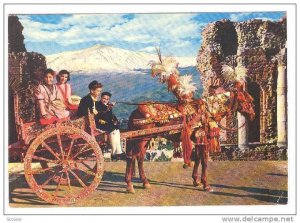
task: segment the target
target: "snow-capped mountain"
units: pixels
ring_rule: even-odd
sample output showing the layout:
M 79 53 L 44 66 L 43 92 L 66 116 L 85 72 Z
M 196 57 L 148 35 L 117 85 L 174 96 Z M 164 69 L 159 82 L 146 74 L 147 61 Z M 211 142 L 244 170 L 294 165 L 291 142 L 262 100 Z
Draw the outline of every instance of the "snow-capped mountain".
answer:
M 142 52 L 132 51 L 127 50 L 98 44 L 93 46 L 89 48 L 84 49 L 75 51 L 69 51 L 61 53 L 46 56 L 47 67 L 57 70 L 66 69 L 73 73 L 86 73 L 109 72 L 128 72 L 139 69 L 150 69 L 149 61 L 157 61 L 159 57 L 155 54 L 151 54 Z M 196 58 L 190 57 L 174 57 L 179 63 L 179 67 L 187 67 L 196 65 Z

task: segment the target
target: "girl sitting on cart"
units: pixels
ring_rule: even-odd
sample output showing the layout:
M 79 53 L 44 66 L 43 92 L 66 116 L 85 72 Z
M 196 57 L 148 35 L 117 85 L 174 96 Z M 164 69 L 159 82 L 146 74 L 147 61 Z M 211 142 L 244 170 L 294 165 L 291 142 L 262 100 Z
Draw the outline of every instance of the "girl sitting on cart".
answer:
M 71 117 L 75 116 L 75 114 L 78 108 L 79 103 L 81 98 L 79 96 L 73 95 L 72 94 L 72 90 L 71 85 L 67 82 L 70 81 L 70 73 L 66 70 L 61 70 L 56 77 L 57 82 L 56 84 L 58 91 L 58 98 L 63 101 L 66 106 L 69 111 L 70 109 L 70 115 Z
M 35 91 L 35 96 L 38 102 L 38 104 L 40 112 L 40 123 L 43 125 L 51 124 L 60 121 L 68 120 L 70 113 L 67 109 L 66 105 L 63 102 L 63 101 L 58 98 L 58 91 L 57 87 L 54 83 L 53 85 L 53 81 L 55 74 L 55 72 L 51 69 L 47 69 L 42 75 L 42 82 L 37 88 Z

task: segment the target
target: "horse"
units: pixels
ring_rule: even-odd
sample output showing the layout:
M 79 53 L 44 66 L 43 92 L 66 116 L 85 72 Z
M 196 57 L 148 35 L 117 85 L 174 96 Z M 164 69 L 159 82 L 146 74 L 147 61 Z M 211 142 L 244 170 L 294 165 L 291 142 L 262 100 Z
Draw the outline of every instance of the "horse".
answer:
M 212 191 L 206 179 L 208 154 L 208 149 L 209 145 L 207 143 L 203 143 L 203 134 L 201 137 L 201 132 L 208 137 L 209 133 L 206 128 L 208 122 L 214 122 L 219 123 L 224 116 L 237 111 L 243 114 L 247 118 L 253 121 L 255 116 L 253 98 L 245 91 L 237 88 L 227 92 L 227 100 L 223 101 L 223 104 L 218 106 L 214 110 L 210 108 L 210 97 L 205 98 L 195 99 L 189 103 L 178 104 L 177 108 L 185 108 L 189 105 L 193 107 L 196 112 L 192 115 L 183 114 L 180 118 L 169 119 L 166 123 L 152 121 L 154 122 L 140 124 L 136 124 L 136 120 L 146 120 L 150 118 L 138 109 L 134 110 L 131 114 L 128 123 L 128 130 L 131 131 L 178 124 L 183 123 L 191 131 L 188 135 L 195 145 L 195 162 L 192 177 L 194 186 L 199 186 L 200 182 L 198 178 L 198 168 L 201 162 L 202 166 L 201 182 L 205 191 Z M 149 135 L 141 138 L 127 142 L 126 151 L 126 166 L 125 181 L 127 185 L 126 189 L 128 193 L 135 193 L 135 192 L 132 182 L 132 177 L 135 170 L 135 161 L 137 161 L 140 178 L 143 184 L 143 188 L 147 189 L 152 187 L 146 177 L 143 165 L 144 159 L 146 152 L 147 145 L 150 139 Z M 174 145 L 178 145 L 183 139 L 182 132 L 180 133 L 169 135 L 166 138 L 173 141 Z M 198 127 L 194 128 L 193 125 L 198 123 Z M 215 96 L 218 98 L 220 94 Z M 188 166 L 191 163 L 187 163 Z

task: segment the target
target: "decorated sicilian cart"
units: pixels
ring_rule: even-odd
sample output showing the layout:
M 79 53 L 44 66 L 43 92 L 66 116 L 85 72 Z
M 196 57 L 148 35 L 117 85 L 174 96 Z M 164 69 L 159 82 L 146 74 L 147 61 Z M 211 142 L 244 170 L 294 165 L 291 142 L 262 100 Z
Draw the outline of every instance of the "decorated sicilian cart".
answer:
M 10 158 L 19 157 L 24 161 L 24 172 L 27 183 L 36 195 L 45 201 L 52 204 L 66 205 L 74 203 L 89 196 L 98 186 L 104 173 L 104 159 L 101 148 L 107 143 L 105 133 L 96 129 L 93 114 L 73 120 L 61 120 L 54 124 L 46 125 L 42 125 L 38 122 L 24 122 L 20 115 L 20 102 L 18 93 L 15 91 L 14 98 L 15 123 L 19 141 L 9 146 L 9 154 Z M 180 131 L 182 124 L 178 124 L 164 127 L 158 127 L 145 130 L 141 130 L 122 132 L 121 137 L 122 144 L 124 151 L 126 148 L 126 141 L 145 136 L 153 136 L 174 131 Z
M 88 196 L 92 192 L 96 189 L 100 182 L 103 174 L 103 167 L 104 159 L 99 144 L 95 139 L 97 133 L 93 125 L 89 125 L 93 122 L 92 117 L 84 117 L 70 121 L 63 120 L 54 124 L 46 125 L 42 125 L 38 122 L 25 122 L 20 116 L 20 102 L 18 93 L 15 91 L 14 98 L 15 121 L 18 138 L 18 142 L 10 146 L 9 151 L 10 158 L 15 157 L 19 155 L 24 162 L 24 169 L 25 177 L 29 186 L 39 197 L 47 202 L 62 205 L 73 203 Z M 101 134 L 97 135 L 101 138 Z
M 186 165 L 190 165 L 190 157 L 193 144 L 196 148 L 196 155 L 193 173 L 193 183 L 196 187 L 201 183 L 206 191 L 211 191 L 206 179 L 207 161 L 207 151 L 213 152 L 220 149 L 218 138 L 219 134 L 219 121 L 227 115 L 239 111 L 251 119 L 254 119 L 253 99 L 243 88 L 239 82 L 233 82 L 229 91 L 215 91 L 213 95 L 203 98 L 194 98 L 193 94 L 196 89 L 190 75 L 180 76 L 177 67 L 177 63 L 171 58 L 162 59 L 159 53 L 160 62 L 152 64 L 152 77 L 157 76 L 162 83 L 166 83 L 169 89 L 176 97 L 178 101 L 174 103 L 148 102 L 137 103 L 137 109 L 133 111 L 130 117 L 127 130 L 121 133 L 121 141 L 127 160 L 125 178 L 128 193 L 134 193 L 134 189 L 131 181 L 135 167 L 135 161 L 137 160 L 141 180 L 145 188 L 149 189 L 150 185 L 145 175 L 143 164 L 146 146 L 151 137 L 161 135 L 173 141 L 175 146 L 182 142 L 184 161 Z M 15 122 L 19 141 L 10 146 L 9 150 L 10 156 L 21 155 L 24 162 L 24 173 L 28 184 L 37 196 L 49 203 L 64 205 L 72 204 L 87 197 L 98 187 L 104 172 L 104 159 L 101 149 L 106 143 L 105 133 L 96 129 L 93 115 L 89 114 L 88 117 L 83 117 L 73 120 L 62 120 L 44 127 L 37 122 L 25 122 L 19 114 L 20 110 L 19 94 L 15 91 L 14 100 Z M 198 177 L 198 168 L 201 160 L 202 167 L 201 182 Z

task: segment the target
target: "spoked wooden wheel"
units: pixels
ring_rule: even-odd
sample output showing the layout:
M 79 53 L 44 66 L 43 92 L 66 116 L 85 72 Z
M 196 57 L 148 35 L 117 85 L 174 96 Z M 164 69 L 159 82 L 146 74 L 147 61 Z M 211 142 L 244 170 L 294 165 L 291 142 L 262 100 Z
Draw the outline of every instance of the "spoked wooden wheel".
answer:
M 97 188 L 101 180 L 103 173 L 103 169 L 104 159 L 100 147 L 93 137 L 82 130 L 72 127 L 61 126 L 44 131 L 31 144 L 25 156 L 24 165 L 25 176 L 29 185 L 36 194 L 42 199 L 50 203 L 62 205 L 72 204 L 86 197 Z M 42 167 L 33 168 L 33 163 L 40 163 Z

